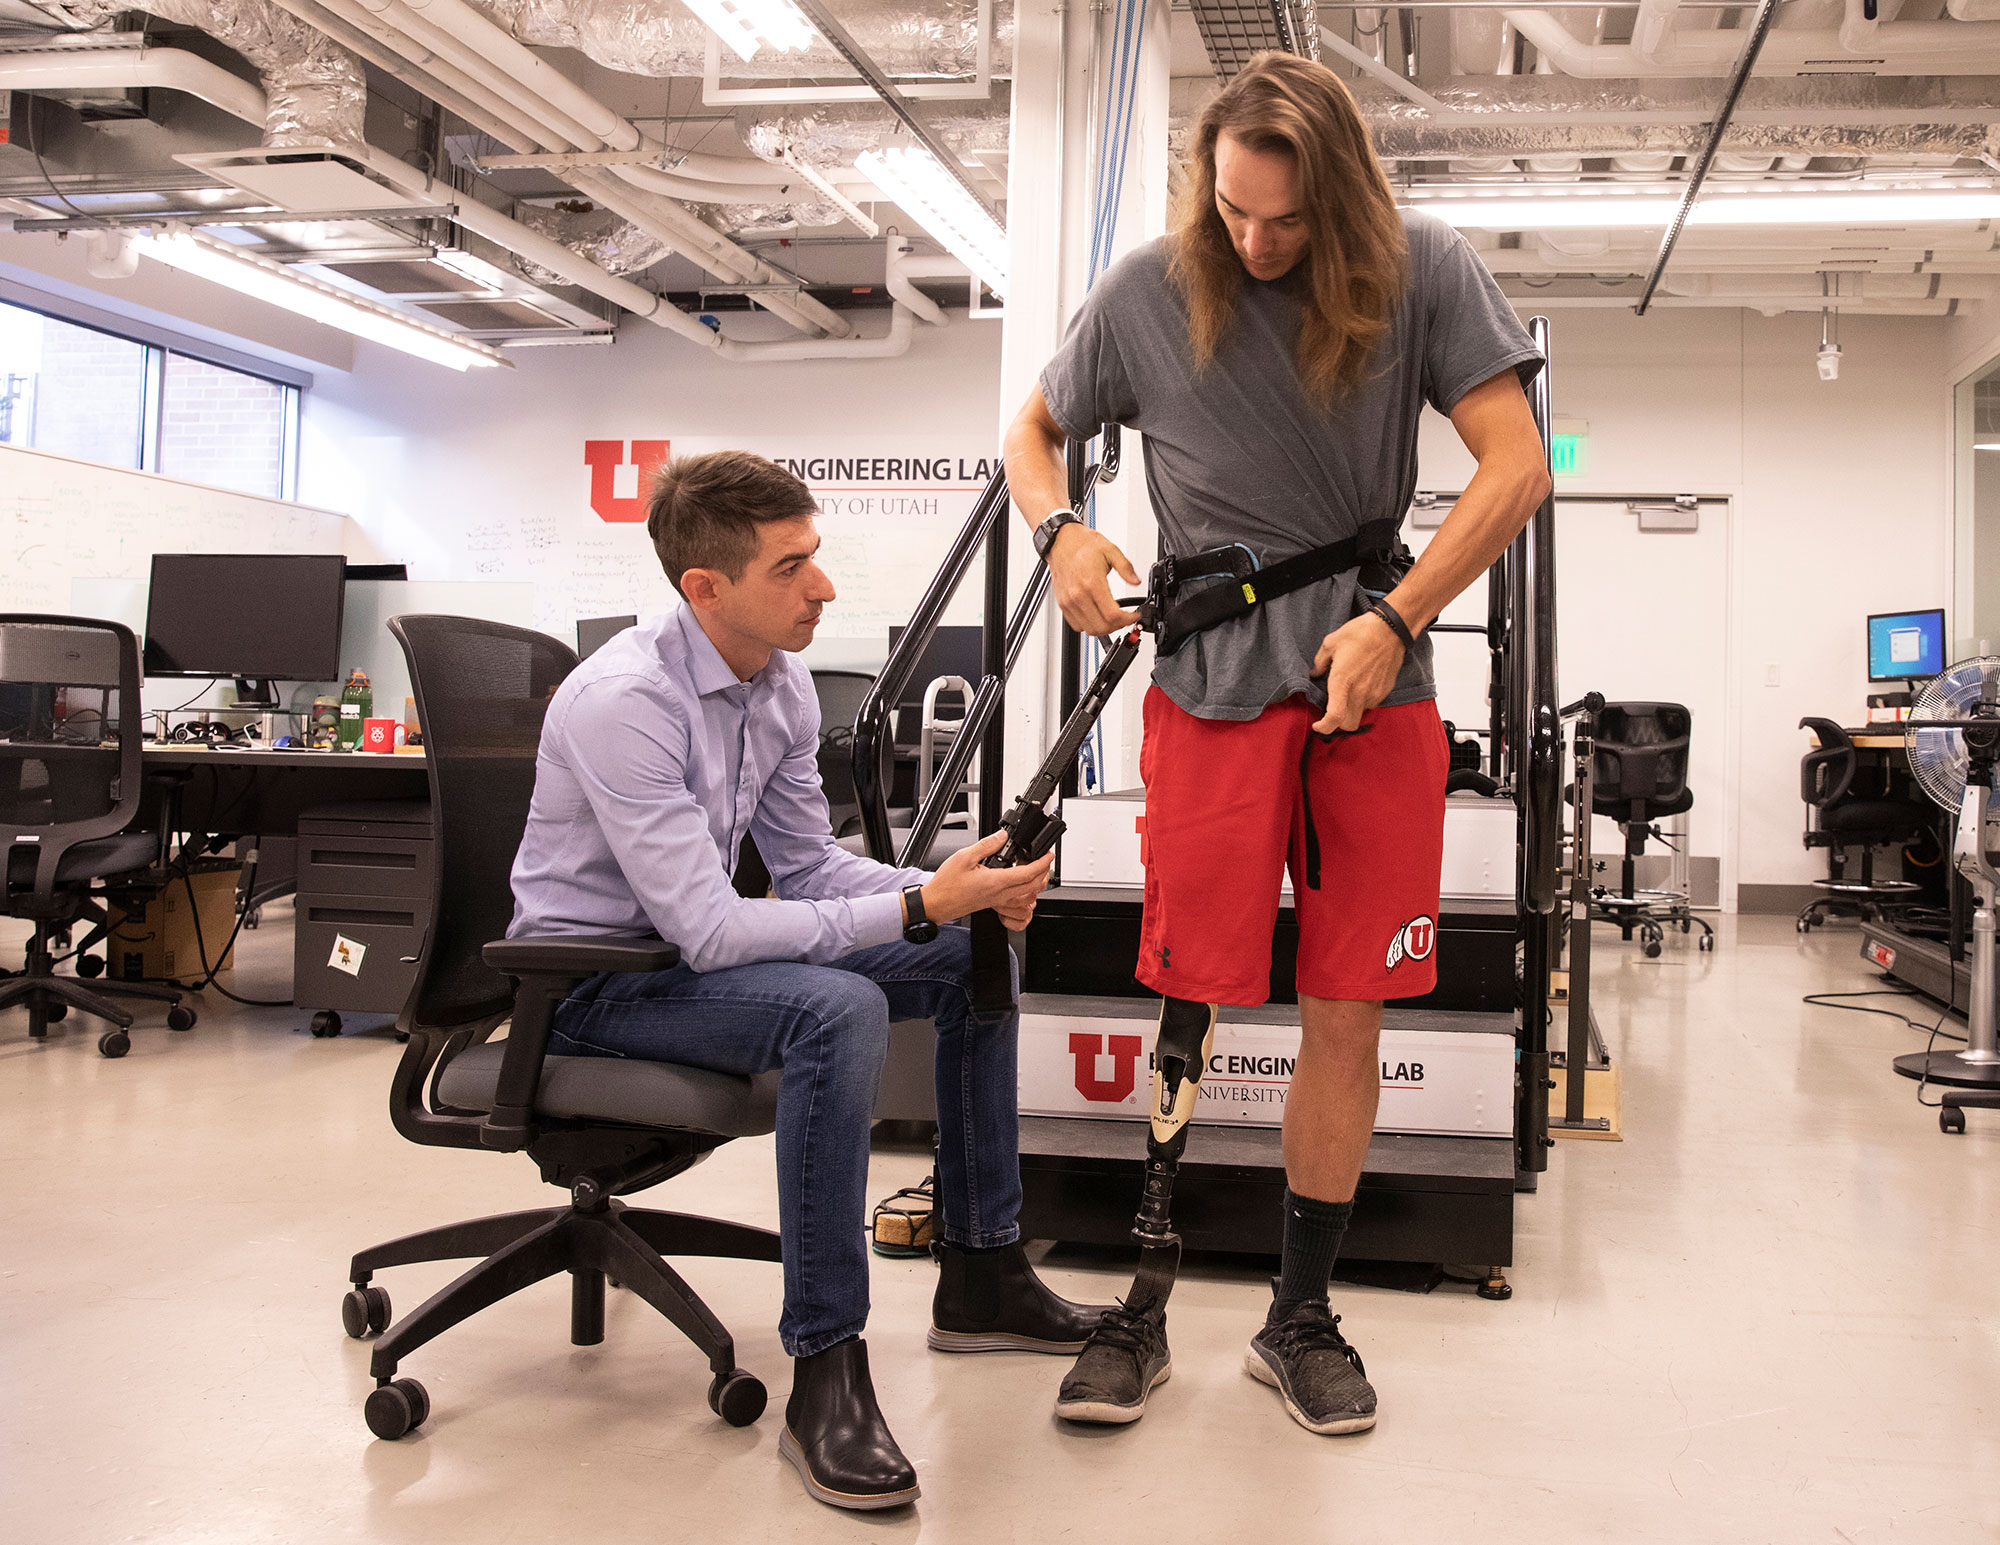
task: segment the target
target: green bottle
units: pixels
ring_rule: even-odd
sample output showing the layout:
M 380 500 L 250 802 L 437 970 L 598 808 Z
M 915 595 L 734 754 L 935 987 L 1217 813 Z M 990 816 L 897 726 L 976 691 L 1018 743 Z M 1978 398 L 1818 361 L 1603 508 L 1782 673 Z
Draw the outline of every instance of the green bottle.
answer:
M 372 716 L 372 692 L 368 678 L 363 670 L 355 668 L 351 672 L 341 696 L 338 747 L 344 751 L 356 751 L 361 745 L 365 720 Z

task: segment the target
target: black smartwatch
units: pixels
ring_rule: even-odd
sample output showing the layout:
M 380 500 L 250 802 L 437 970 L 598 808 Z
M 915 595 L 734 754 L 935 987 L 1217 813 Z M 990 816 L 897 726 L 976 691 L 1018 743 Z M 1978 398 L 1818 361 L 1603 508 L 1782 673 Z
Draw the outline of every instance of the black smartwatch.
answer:
M 913 944 L 928 944 L 938 937 L 939 925 L 927 917 L 923 901 L 921 885 L 911 885 L 902 891 L 906 919 L 902 938 Z
M 1082 522 L 1081 518 L 1073 509 L 1065 508 L 1054 512 L 1034 530 L 1032 541 L 1038 558 L 1046 562 L 1056 536 L 1065 525 Z

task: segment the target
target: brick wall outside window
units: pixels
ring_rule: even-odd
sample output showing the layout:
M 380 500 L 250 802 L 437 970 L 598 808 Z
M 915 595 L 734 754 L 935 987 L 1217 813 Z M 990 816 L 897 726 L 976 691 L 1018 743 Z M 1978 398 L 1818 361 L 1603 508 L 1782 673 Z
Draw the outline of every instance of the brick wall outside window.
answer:
M 40 368 L 36 378 L 33 414 L 33 445 L 40 450 L 131 468 L 141 466 L 147 349 L 143 345 L 94 330 L 44 318 Z
M 159 471 L 170 476 L 259 495 L 281 496 L 285 431 L 284 388 L 260 378 L 172 353 L 166 360 Z

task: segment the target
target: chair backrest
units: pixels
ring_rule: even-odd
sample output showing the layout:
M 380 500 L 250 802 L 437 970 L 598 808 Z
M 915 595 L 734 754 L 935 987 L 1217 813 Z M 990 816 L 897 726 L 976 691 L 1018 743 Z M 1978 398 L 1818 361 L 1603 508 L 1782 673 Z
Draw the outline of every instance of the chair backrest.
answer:
M 46 900 L 52 893 L 57 864 L 70 846 L 123 831 L 136 815 L 141 797 L 143 724 L 138 641 L 131 630 L 115 622 L 57 615 L 0 613 L 0 885 L 17 845 L 36 849 L 35 893 Z
M 432 806 L 435 870 L 431 919 L 410 1012 L 418 1025 L 445 1029 L 505 1012 L 514 997 L 509 982 L 481 960 L 484 945 L 504 937 L 512 918 L 511 870 L 528 817 L 543 719 L 555 690 L 577 664 L 577 655 L 564 644 L 538 632 L 470 618 L 436 615 L 406 615 L 390 619 L 389 626 L 405 652 L 427 756 Z
M 1801 719 L 1799 728 L 1811 730 L 1819 741 L 1819 747 L 1805 754 L 1801 761 L 1801 798 L 1810 808 L 1822 811 L 1846 798 L 1858 765 L 1857 751 L 1844 728 L 1827 719 L 1809 716 Z
M 1598 813 L 1625 818 L 1637 813 L 1644 819 L 1652 812 L 1634 807 L 1677 805 L 1686 793 L 1691 715 L 1683 704 L 1644 702 L 1608 702 L 1599 713 L 1593 770 L 1592 805 Z
M 875 678 L 863 672 L 840 670 L 815 670 L 811 673 L 820 711 L 820 745 L 818 764 L 835 831 L 839 830 L 843 815 L 858 813 L 859 805 L 854 785 L 852 758 L 852 731 L 863 700 Z

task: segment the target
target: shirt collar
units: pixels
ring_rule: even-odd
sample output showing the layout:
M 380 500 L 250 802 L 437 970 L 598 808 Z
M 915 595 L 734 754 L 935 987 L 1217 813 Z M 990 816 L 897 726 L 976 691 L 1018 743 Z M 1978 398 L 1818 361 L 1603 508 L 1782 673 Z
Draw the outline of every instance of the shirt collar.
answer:
M 726 689 L 741 686 L 757 687 L 765 682 L 771 669 L 768 663 L 745 684 L 721 656 L 693 614 L 691 606 L 683 602 L 674 615 L 684 641 L 689 674 L 698 696 L 707 696 Z

